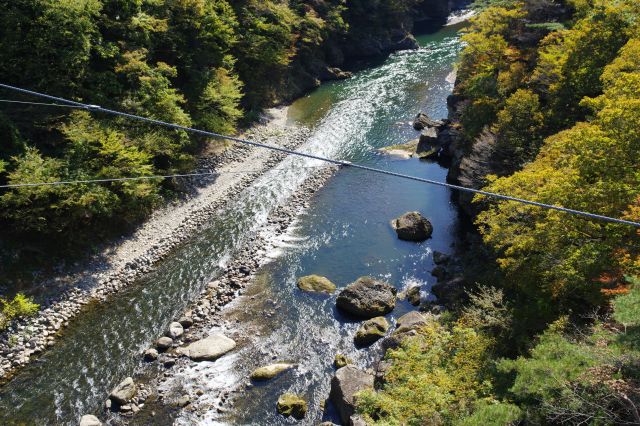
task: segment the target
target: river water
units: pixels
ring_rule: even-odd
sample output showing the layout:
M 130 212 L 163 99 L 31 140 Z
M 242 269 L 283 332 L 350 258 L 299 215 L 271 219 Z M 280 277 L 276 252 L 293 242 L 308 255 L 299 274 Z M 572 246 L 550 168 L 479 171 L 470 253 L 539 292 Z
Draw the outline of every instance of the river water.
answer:
M 447 189 L 343 167 L 315 196 L 310 206 L 270 256 L 274 259 L 261 269 L 248 294 L 235 301 L 224 314 L 231 324 L 255 334 L 235 351 L 214 363 L 200 363 L 181 372 L 165 386 L 205 389 L 205 394 L 193 405 L 212 408 L 199 418 L 185 412 L 176 421 L 182 424 L 286 424 L 294 421 L 277 416 L 274 405 L 281 392 L 290 391 L 304 395 L 310 405 L 305 425 L 333 418 L 330 405 L 324 413 L 320 403 L 327 398 L 335 353 L 345 353 L 363 367 L 370 367 L 377 350 L 356 350 L 351 339 L 359 324 L 348 321 L 335 311 L 335 297 L 322 297 L 301 293 L 295 286 L 296 277 L 313 273 L 327 276 L 341 288 L 364 274 L 382 278 L 402 289 L 421 283 L 425 298 L 434 279 L 430 276 L 433 251 L 451 252 L 457 229 L 457 213 Z M 140 354 L 218 273 L 233 251 L 264 224 L 270 211 L 289 196 L 312 171 L 315 161 L 289 157 L 274 171 L 268 173 L 237 197 L 233 204 L 216 216 L 202 232 L 159 264 L 155 271 L 107 303 L 89 307 L 73 322 L 55 346 L 0 390 L 0 424 L 76 424 L 82 414 L 98 413 L 110 389 L 123 378 L 143 369 Z M 303 147 L 303 151 L 436 180 L 445 181 L 446 170 L 434 163 L 388 157 L 377 152 L 380 147 L 405 142 L 418 136 L 409 123 L 419 110 L 437 118 L 447 116 L 446 99 L 453 86 L 450 75 L 461 46 L 457 26 L 449 26 L 432 35 L 419 37 L 421 50 L 396 53 L 380 65 L 358 73 L 351 80 L 329 83 L 294 103 L 289 110 L 289 121 L 312 127 L 312 135 Z M 398 241 L 388 221 L 411 209 L 421 211 L 434 225 L 433 238 L 420 244 Z M 248 371 L 277 359 L 297 362 L 296 369 L 263 386 L 250 386 L 246 380 Z M 215 409 L 217 401 L 207 400 L 208 391 L 229 387 L 239 391 L 224 410 Z M 402 302 L 389 317 L 391 322 L 411 307 Z

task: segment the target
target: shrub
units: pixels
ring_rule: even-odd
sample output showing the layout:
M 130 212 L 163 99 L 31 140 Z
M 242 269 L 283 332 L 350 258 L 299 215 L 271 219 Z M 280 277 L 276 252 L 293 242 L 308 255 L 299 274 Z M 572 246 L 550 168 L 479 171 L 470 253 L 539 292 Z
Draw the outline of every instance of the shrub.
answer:
M 18 293 L 11 301 L 0 297 L 0 330 L 5 328 L 11 320 L 16 318 L 32 316 L 38 313 L 39 305 L 33 302 L 33 298 L 28 297 L 21 293 Z

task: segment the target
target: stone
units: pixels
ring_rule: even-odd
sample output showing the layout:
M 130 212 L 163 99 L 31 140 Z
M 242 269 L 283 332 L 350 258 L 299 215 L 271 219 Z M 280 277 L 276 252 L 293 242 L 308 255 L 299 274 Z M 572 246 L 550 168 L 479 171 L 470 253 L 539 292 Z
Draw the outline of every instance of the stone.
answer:
M 438 251 L 434 251 L 433 254 L 433 260 L 436 265 L 444 265 L 450 262 L 450 256 L 446 254 L 442 253 Z
M 177 321 L 182 325 L 183 329 L 185 329 L 191 327 L 193 324 L 193 319 L 190 317 L 184 316 L 186 317 L 182 317 Z
M 152 348 L 145 350 L 143 357 L 144 356 L 145 361 L 154 361 L 158 359 L 159 354 L 157 350 Z
M 182 325 L 178 322 L 172 322 L 169 326 L 169 328 L 167 332 L 167 336 L 173 339 L 176 339 L 180 337 L 184 334 L 184 329 Z
M 418 144 L 416 152 L 419 153 L 430 150 L 435 147 L 439 148 L 438 139 L 438 133 L 435 127 L 426 127 L 421 133 Z
M 418 212 L 409 212 L 390 222 L 399 239 L 407 241 L 414 241 L 416 242 L 423 241 L 431 237 L 433 230 L 432 224 L 423 216 Z
M 258 368 L 251 373 L 250 379 L 256 381 L 264 381 L 272 379 L 276 377 L 282 373 L 295 367 L 295 364 L 285 363 L 277 363 Z
M 394 287 L 387 283 L 370 277 L 361 277 L 356 281 L 348 285 L 338 296 L 336 302 L 338 309 L 348 314 L 358 317 L 367 319 L 387 314 L 395 308 L 397 291 Z
M 182 408 L 183 408 L 190 404 L 190 397 L 187 395 L 182 395 L 176 402 L 176 406 Z
M 179 352 L 187 356 L 195 361 L 214 361 L 228 352 L 234 349 L 236 345 L 235 341 L 219 333 L 216 333 L 206 338 L 192 343 L 184 348 L 180 348 Z
M 434 120 L 430 118 L 427 114 L 421 112 L 415 117 L 414 121 L 413 126 L 415 130 L 422 130 L 428 127 L 440 128 L 445 124 L 439 120 Z
M 368 389 L 373 389 L 374 381 L 374 376 L 351 365 L 348 365 L 337 370 L 331 382 L 330 399 L 336 408 L 343 424 L 349 424 L 350 418 L 355 413 L 356 399 L 355 395 L 359 392 Z
M 384 317 L 376 317 L 364 322 L 357 331 L 353 341 L 360 346 L 367 346 L 372 344 L 383 337 L 389 328 L 389 324 Z
M 366 422 L 362 417 L 358 415 L 355 415 L 350 417 L 350 425 L 353 426 L 368 426 Z
M 307 403 L 304 399 L 297 395 L 289 393 L 285 393 L 278 398 L 277 405 L 277 409 L 278 413 L 287 417 L 292 416 L 299 420 L 305 417 L 308 408 Z
M 447 275 L 447 271 L 445 267 L 441 265 L 437 265 L 431 272 L 431 275 L 435 277 L 439 282 L 444 280 L 445 279 Z
M 457 277 L 452 279 L 436 284 L 431 288 L 431 292 L 436 296 L 441 304 L 448 305 L 457 301 L 464 296 L 464 291 L 465 283 L 464 279 L 460 277 Z
M 102 426 L 102 423 L 96 416 L 92 415 L 83 415 L 81 419 L 79 425 L 80 426 Z
M 160 350 L 165 350 L 171 348 L 171 347 L 173 343 L 173 339 L 169 338 L 170 337 L 163 336 L 156 341 L 156 347 Z
M 336 285 L 325 277 L 317 275 L 309 275 L 298 279 L 297 284 L 298 288 L 304 291 L 311 292 L 315 292 L 331 294 L 336 290 Z
M 412 311 L 400 317 L 396 322 L 396 330 L 400 330 L 403 329 L 407 330 L 412 329 L 416 329 L 427 324 L 427 316 L 419 312 L 415 311 Z
M 407 291 L 407 301 L 414 306 L 419 306 L 421 301 L 420 286 L 411 286 Z
M 112 390 L 109 396 L 111 400 L 121 405 L 126 404 L 130 400 L 131 400 L 136 393 L 137 389 L 136 385 L 131 377 L 128 377 L 125 379 Z
M 336 354 L 334 361 L 334 366 L 339 369 L 345 366 L 353 363 L 352 360 L 345 355 L 343 354 Z

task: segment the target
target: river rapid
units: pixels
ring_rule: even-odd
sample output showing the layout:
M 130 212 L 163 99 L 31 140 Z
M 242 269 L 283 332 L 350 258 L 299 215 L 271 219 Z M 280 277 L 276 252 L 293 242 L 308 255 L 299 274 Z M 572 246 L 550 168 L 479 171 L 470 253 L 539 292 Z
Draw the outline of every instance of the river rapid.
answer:
M 426 299 L 435 280 L 431 275 L 433 250 L 450 253 L 458 231 L 457 212 L 448 189 L 342 167 L 314 196 L 310 205 L 271 252 L 263 254 L 271 260 L 261 268 L 246 292 L 223 311 L 223 332 L 232 328 L 250 337 L 233 352 L 215 362 L 196 363 L 163 382 L 162 386 L 205 390 L 202 396 L 174 419 L 179 424 L 287 424 L 295 421 L 278 416 L 275 407 L 278 396 L 287 391 L 304 395 L 310 406 L 303 424 L 315 424 L 322 419 L 336 420 L 330 405 L 324 411 L 321 404 L 328 397 L 335 353 L 345 353 L 363 368 L 370 368 L 378 355 L 376 346 L 363 350 L 354 348 L 353 335 L 359 324 L 347 320 L 335 310 L 335 296 L 321 297 L 300 292 L 295 285 L 297 277 L 314 273 L 327 276 L 341 288 L 364 274 L 384 279 L 402 290 L 419 283 Z M 315 160 L 288 158 L 274 170 L 265 174 L 240 194 L 193 239 L 175 251 L 135 285 L 105 303 L 90 308 L 70 324 L 57 344 L 0 390 L 0 424 L 76 424 L 83 414 L 93 413 L 104 419 L 102 405 L 110 389 L 125 377 L 144 370 L 153 375 L 155 367 L 144 366 L 139 354 L 153 342 L 219 272 L 235 251 L 263 226 L 272 210 L 288 198 L 319 164 Z M 379 153 L 378 148 L 405 142 L 418 136 L 411 126 L 412 117 L 420 110 L 437 119 L 447 116 L 446 98 L 453 89 L 451 74 L 461 47 L 457 24 L 418 39 L 422 47 L 417 51 L 398 52 L 378 66 L 356 73 L 353 79 L 326 84 L 290 106 L 288 121 L 311 128 L 311 134 L 301 151 L 441 181 L 445 181 L 447 170 L 436 163 L 390 157 Z M 411 210 L 419 210 L 434 223 L 434 238 L 419 244 L 399 241 L 388 223 L 396 216 Z M 264 385 L 252 386 L 246 379 L 251 369 L 283 359 L 297 363 L 299 367 Z M 222 388 L 236 391 L 226 402 L 208 398 Z M 413 307 L 403 302 L 387 318 L 392 322 Z M 147 417 L 139 422 L 154 422 Z

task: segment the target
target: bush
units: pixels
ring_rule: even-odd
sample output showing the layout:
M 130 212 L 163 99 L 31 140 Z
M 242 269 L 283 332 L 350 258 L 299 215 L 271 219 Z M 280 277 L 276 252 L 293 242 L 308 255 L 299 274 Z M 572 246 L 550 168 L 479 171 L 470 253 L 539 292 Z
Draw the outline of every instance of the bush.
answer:
M 32 316 L 36 314 L 39 309 L 39 304 L 33 303 L 33 299 L 28 297 L 21 293 L 19 293 L 10 301 L 0 297 L 0 330 L 6 328 L 10 321 L 16 318 Z

